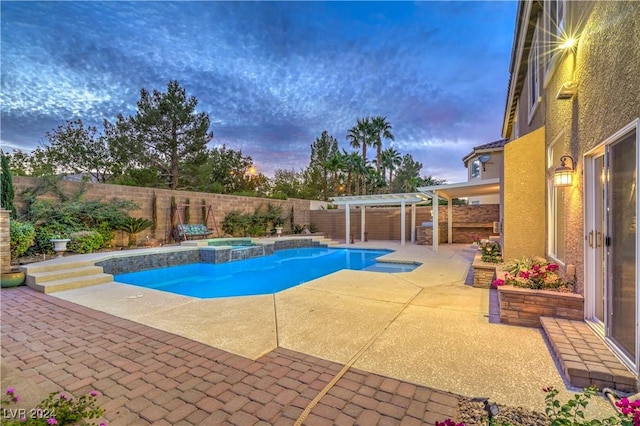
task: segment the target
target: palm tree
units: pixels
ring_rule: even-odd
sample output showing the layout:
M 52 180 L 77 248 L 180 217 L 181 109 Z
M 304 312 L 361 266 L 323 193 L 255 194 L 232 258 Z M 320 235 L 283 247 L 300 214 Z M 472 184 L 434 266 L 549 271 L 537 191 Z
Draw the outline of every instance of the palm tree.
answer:
M 392 126 L 386 121 L 386 117 L 378 116 L 372 119 L 371 122 L 372 137 L 373 137 L 372 145 L 376 147 L 376 170 L 380 172 L 381 164 L 382 138 L 394 141 L 394 136 L 391 132 Z
M 362 157 L 366 162 L 367 154 L 367 146 L 372 145 L 372 126 L 370 118 L 357 119 L 357 124 L 348 131 L 346 138 L 350 143 L 350 146 L 357 149 L 362 148 Z
M 323 163 L 324 168 L 329 172 L 331 172 L 332 177 L 333 195 L 338 195 L 338 173 L 342 170 L 343 166 L 344 159 L 342 154 L 338 150 L 330 155 L 328 159 Z
M 393 179 L 393 173 L 395 169 L 401 165 L 402 159 L 400 153 L 394 148 L 390 147 L 381 152 L 381 157 L 382 173 L 384 176 L 385 170 L 389 169 L 389 177 L 388 186 L 391 187 Z
M 359 164 L 362 159 L 357 152 L 346 153 L 343 148 L 343 170 L 347 173 L 346 191 L 346 195 L 351 195 L 352 184 L 352 180 L 355 174 L 356 176 L 356 193 L 360 192 L 359 191 L 359 183 L 358 174 Z

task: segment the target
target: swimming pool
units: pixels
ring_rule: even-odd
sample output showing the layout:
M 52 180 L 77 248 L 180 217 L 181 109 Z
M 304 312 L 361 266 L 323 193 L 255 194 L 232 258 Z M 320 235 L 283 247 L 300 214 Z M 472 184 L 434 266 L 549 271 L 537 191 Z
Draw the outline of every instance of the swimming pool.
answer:
M 199 263 L 114 275 L 114 281 L 199 298 L 210 298 L 266 294 L 274 293 L 343 269 L 364 270 L 371 268 L 377 272 L 408 272 L 414 269 L 417 265 L 380 263 L 376 262 L 376 258 L 391 252 L 390 250 L 372 250 L 321 248 L 302 248 L 277 251 L 272 255 L 233 262 L 215 264 Z

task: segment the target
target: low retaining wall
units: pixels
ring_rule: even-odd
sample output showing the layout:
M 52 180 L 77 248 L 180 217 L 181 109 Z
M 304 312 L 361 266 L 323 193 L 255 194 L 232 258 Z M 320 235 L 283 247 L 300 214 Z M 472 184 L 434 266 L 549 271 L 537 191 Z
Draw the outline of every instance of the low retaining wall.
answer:
M 96 266 L 102 266 L 105 273 L 115 275 L 132 272 L 136 272 L 165 267 L 184 265 L 194 263 L 212 263 L 217 264 L 271 255 L 276 251 L 295 248 L 318 247 L 327 247 L 315 240 L 307 238 L 297 238 L 271 241 L 266 243 L 233 250 L 228 247 L 207 246 L 205 242 L 198 244 L 186 244 L 181 247 L 193 246 L 192 250 L 182 250 L 178 251 L 129 255 L 124 255 L 96 262 Z
M 498 264 L 488 263 L 481 260 L 482 256 L 479 251 L 475 256 L 472 265 L 474 272 L 474 287 L 481 288 L 491 288 L 492 284 L 496 277 L 496 273 L 497 267 L 504 264 Z
M 584 321 L 584 297 L 578 294 L 543 290 L 535 290 L 510 286 L 502 286 L 497 289 L 500 308 L 500 322 L 505 324 L 541 328 L 540 317 L 551 317 L 562 318 Z

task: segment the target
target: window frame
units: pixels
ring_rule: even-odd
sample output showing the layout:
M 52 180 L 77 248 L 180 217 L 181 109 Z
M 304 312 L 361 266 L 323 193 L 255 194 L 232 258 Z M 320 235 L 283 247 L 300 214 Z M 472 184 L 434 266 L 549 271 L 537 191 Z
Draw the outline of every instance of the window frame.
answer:
M 539 106 L 541 99 L 540 69 L 539 46 L 539 23 L 540 19 L 538 18 L 535 26 L 527 63 L 528 69 L 527 73 L 528 77 L 529 100 L 528 107 L 528 112 L 529 124 L 530 124 Z
M 470 175 L 470 179 L 472 179 L 477 178 L 481 176 L 480 167 L 480 163 L 479 159 L 475 158 L 471 163 Z

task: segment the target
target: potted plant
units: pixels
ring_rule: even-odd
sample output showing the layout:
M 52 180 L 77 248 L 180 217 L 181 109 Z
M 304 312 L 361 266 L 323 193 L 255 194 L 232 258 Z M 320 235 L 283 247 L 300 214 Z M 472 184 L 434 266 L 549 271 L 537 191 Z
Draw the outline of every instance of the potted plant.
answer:
M 67 243 L 71 241 L 71 239 L 65 237 L 64 235 L 57 234 L 53 236 L 50 240 L 54 245 L 54 250 L 58 255 L 58 257 L 62 257 L 64 252 L 67 251 Z
M 282 233 L 284 221 L 285 220 L 281 217 L 276 217 L 273 222 L 276 233 L 277 236 L 280 237 Z
M 12 259 L 16 259 L 25 253 L 33 243 L 35 238 L 35 230 L 32 224 L 28 223 L 23 223 L 12 220 L 10 222 L 10 251 Z M 14 287 L 23 284 L 25 280 L 25 276 L 24 272 L 12 268 L 9 272 L 2 272 L 1 277 L 0 286 L 3 288 Z

